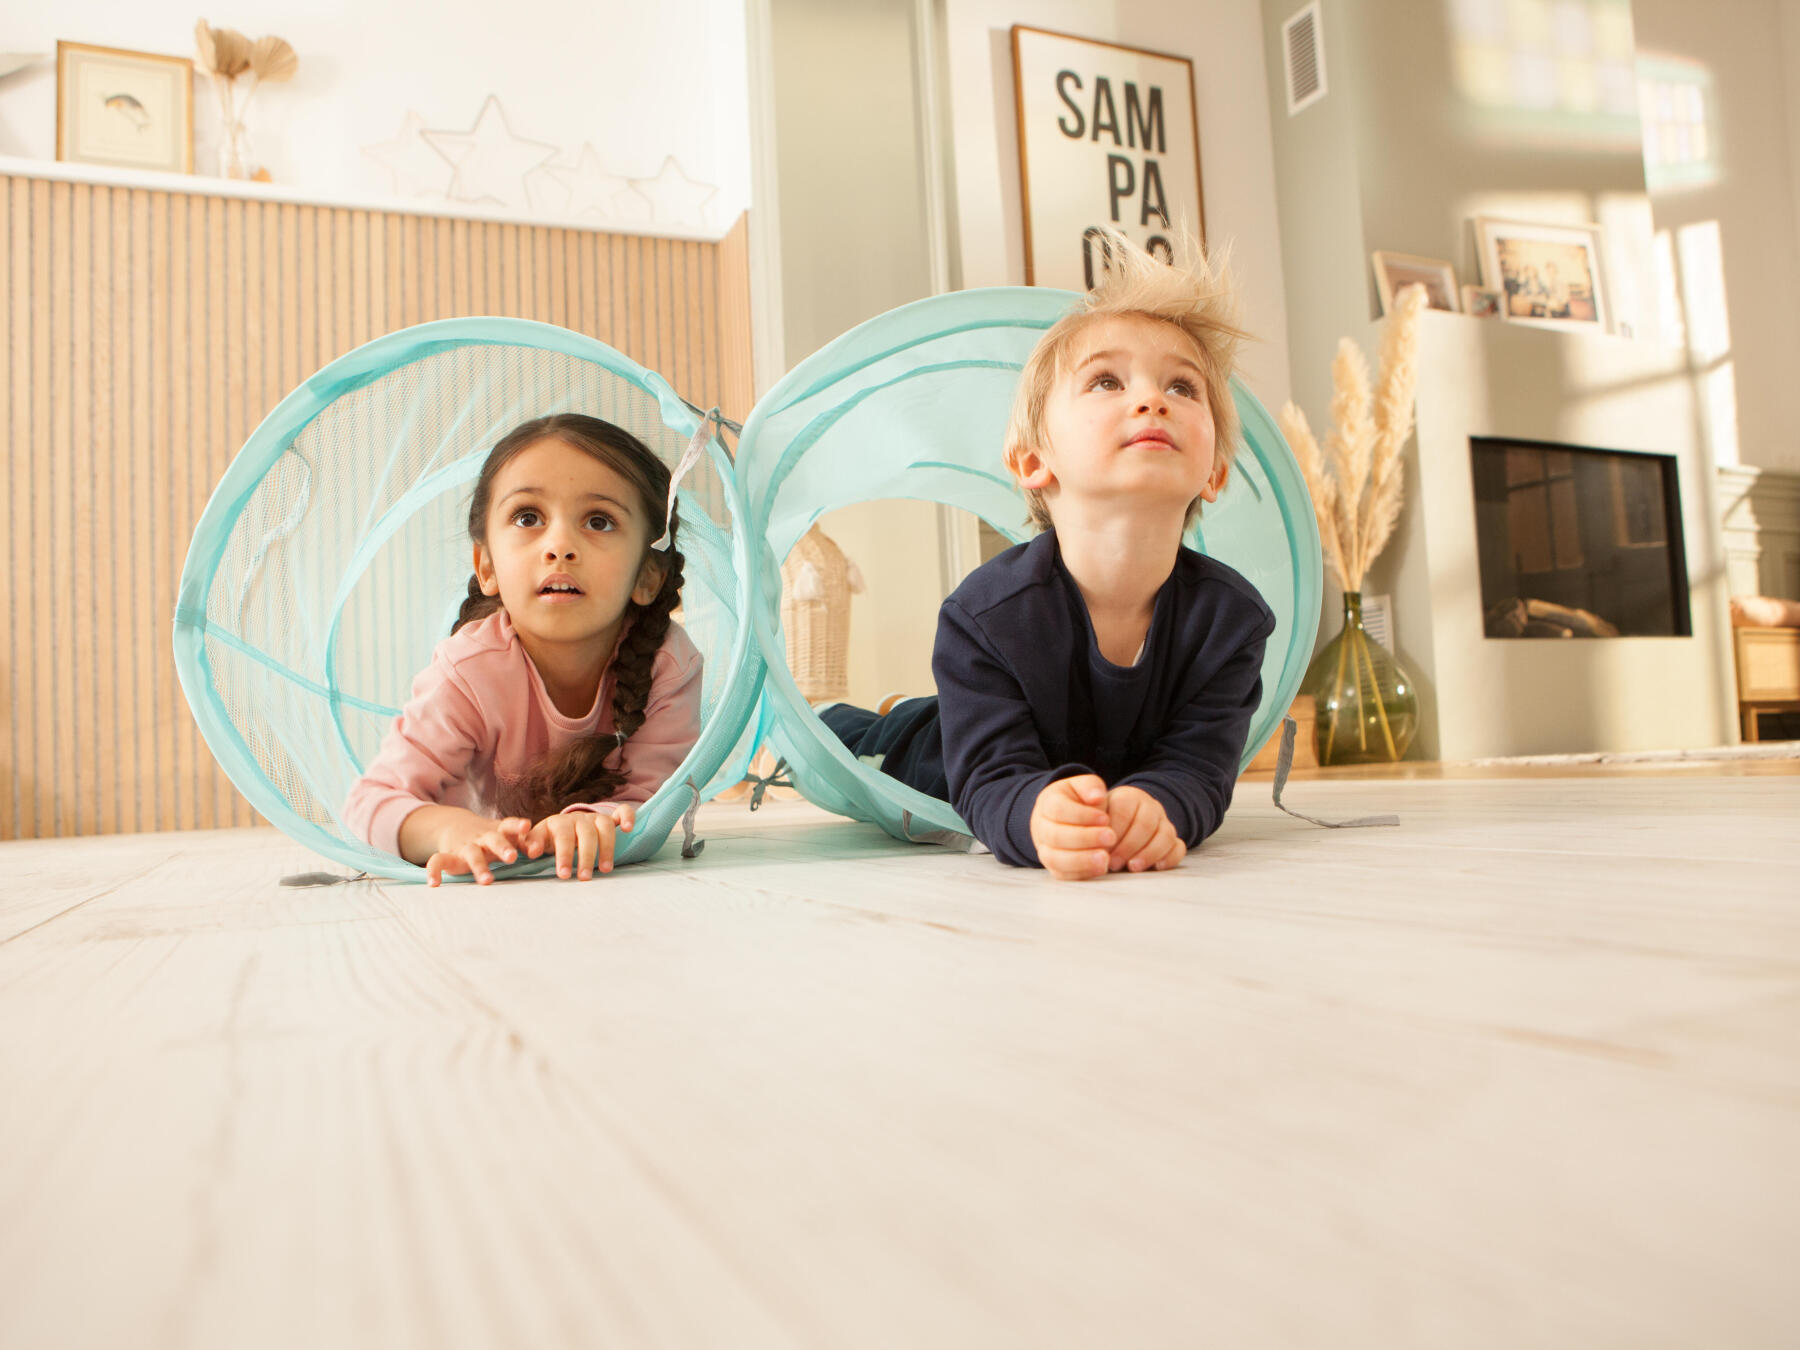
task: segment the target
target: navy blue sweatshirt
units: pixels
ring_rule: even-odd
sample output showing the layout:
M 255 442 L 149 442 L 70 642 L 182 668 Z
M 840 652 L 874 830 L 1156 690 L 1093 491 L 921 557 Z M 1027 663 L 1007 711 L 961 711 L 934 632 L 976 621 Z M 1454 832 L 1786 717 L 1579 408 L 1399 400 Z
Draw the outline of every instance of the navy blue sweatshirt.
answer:
M 1135 666 L 1117 667 L 1101 655 L 1084 599 L 1062 563 L 1053 530 L 990 560 L 971 574 L 941 607 L 933 658 L 951 803 L 1002 863 L 1040 865 L 1028 826 L 1037 795 L 1051 781 L 1092 772 L 1112 786 L 1133 785 L 1155 796 L 1190 850 L 1217 829 L 1230 801 L 1251 719 L 1260 701 L 1263 651 L 1276 619 L 1253 586 L 1232 569 L 1184 546 L 1157 597 L 1144 651 Z

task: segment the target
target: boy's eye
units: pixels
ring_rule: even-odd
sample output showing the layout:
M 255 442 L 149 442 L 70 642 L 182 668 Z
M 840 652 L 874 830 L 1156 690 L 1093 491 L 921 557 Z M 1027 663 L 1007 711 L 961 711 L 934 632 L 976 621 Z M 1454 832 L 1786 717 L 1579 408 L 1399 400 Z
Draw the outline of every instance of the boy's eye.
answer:
M 1122 388 L 1122 384 L 1117 377 L 1109 372 L 1101 372 L 1093 377 L 1089 383 L 1089 389 L 1101 389 L 1112 390 Z

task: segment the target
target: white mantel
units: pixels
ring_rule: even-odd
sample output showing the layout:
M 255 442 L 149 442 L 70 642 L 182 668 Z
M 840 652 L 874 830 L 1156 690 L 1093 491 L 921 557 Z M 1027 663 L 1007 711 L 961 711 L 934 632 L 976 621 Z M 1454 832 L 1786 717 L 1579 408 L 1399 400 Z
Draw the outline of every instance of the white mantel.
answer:
M 1652 342 L 1571 334 L 1427 310 L 1421 328 L 1417 437 L 1407 451 L 1407 504 L 1395 538 L 1375 567 L 1369 590 L 1392 592 L 1400 658 L 1421 692 L 1421 730 L 1411 758 L 1454 760 L 1521 754 L 1700 747 L 1734 742 L 1737 736 L 1724 561 L 1715 483 L 1685 355 Z M 1485 637 L 1477 555 L 1469 438 L 1494 437 L 1673 455 L 1677 461 L 1693 636 L 1601 639 L 1497 639 Z M 1380 323 L 1363 335 L 1365 350 L 1379 349 Z

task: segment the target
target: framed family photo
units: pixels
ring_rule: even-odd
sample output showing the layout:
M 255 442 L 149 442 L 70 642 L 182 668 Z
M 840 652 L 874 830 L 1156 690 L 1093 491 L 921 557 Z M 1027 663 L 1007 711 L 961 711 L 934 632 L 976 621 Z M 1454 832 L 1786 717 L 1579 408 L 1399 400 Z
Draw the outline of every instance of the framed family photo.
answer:
M 1478 218 L 1475 223 L 1483 285 L 1501 294 L 1502 315 L 1507 321 L 1567 330 L 1609 333 L 1611 325 L 1603 277 L 1604 261 L 1600 225 L 1559 225 Z
M 62 160 L 181 173 L 193 172 L 193 66 L 189 59 L 61 41 L 57 45 L 57 97 L 56 158 Z
M 1204 244 L 1204 221 L 1192 61 L 1184 57 L 1015 25 L 1011 31 L 1018 129 L 1026 284 L 1085 290 L 1095 286 L 1111 257 L 1104 230 L 1116 229 L 1154 255 L 1172 261 L 1185 234 Z
M 1443 260 L 1385 251 L 1375 251 L 1372 256 L 1383 315 L 1392 311 L 1395 295 L 1408 284 L 1420 284 L 1426 289 L 1428 308 L 1460 313 L 1458 284 L 1452 264 Z

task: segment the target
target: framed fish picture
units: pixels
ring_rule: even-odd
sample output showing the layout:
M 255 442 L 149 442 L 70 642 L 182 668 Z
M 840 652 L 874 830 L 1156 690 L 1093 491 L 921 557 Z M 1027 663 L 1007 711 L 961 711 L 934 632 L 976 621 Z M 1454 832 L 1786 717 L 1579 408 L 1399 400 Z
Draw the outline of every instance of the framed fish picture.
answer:
M 184 173 L 193 172 L 193 65 L 189 59 L 61 41 L 57 45 L 57 160 Z

